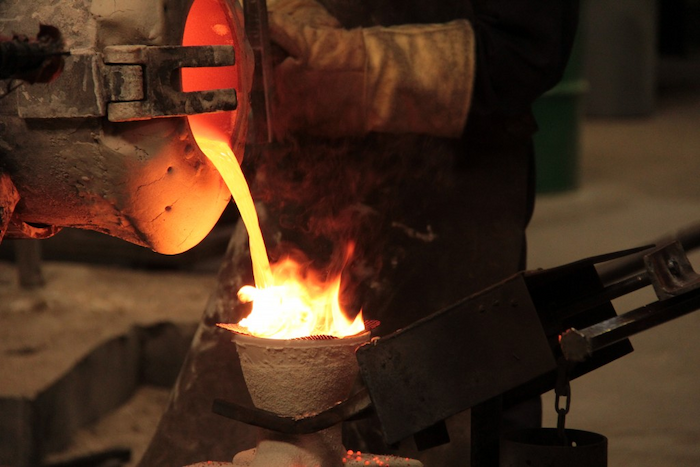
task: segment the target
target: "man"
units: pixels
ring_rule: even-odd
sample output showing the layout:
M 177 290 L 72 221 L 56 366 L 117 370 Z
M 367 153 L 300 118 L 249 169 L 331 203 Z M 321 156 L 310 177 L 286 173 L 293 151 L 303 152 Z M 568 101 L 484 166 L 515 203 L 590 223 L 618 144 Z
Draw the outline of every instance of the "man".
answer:
M 265 236 L 274 254 L 282 254 L 290 243 L 310 257 L 319 269 L 332 265 L 342 245 L 353 241 L 356 253 L 343 274 L 343 302 L 352 312 L 362 308 L 365 317 L 381 320 L 380 334 L 387 334 L 525 268 L 525 228 L 531 215 L 534 190 L 532 136 L 537 128 L 530 110 L 532 102 L 561 78 L 574 36 L 578 6 L 576 1 L 427 0 L 280 0 L 269 4 L 271 36 L 287 55 L 275 67 L 277 101 L 275 131 L 280 142 L 257 159 L 247 161 L 256 169 L 247 173 L 259 206 Z M 157 433 L 141 465 L 181 465 L 200 460 L 225 460 L 254 443 L 254 430 L 236 422 L 217 419 L 207 413 L 213 398 L 236 399 L 246 392 L 227 336 L 212 329 L 217 321 L 236 321 L 245 313 L 238 308 L 231 314 L 236 288 L 251 281 L 239 266 L 246 264 L 245 235 L 241 232 L 222 271 L 219 290 L 213 297 Z M 469 456 L 469 414 L 461 414 L 448 421 L 453 442 L 419 454 L 407 443 L 398 453 L 421 458 L 426 465 L 464 465 Z M 376 452 L 383 449 L 376 425 L 347 425 L 347 448 Z M 529 419 L 538 423 L 537 406 Z

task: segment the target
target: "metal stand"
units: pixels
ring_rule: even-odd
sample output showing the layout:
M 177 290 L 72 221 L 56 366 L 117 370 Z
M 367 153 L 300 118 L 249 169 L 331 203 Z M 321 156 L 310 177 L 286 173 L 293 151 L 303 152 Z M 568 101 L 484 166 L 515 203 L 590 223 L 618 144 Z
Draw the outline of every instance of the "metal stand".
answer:
M 479 404 L 475 405 L 471 410 L 471 467 L 492 467 L 498 465 L 499 454 L 500 423 L 502 412 L 502 396 L 498 396 Z

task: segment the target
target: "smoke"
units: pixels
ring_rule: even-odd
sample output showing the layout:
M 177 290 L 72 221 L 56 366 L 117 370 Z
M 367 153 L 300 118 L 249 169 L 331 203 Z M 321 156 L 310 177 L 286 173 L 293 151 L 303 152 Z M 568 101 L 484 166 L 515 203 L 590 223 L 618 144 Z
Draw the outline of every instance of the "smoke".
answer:
M 387 262 L 389 232 L 396 221 L 405 221 L 406 198 L 419 184 L 443 183 L 451 168 L 450 151 L 436 151 L 433 139 L 416 136 L 374 135 L 364 139 L 341 140 L 301 139 L 271 147 L 260 154 L 245 161 L 254 200 L 263 205 L 266 215 L 261 224 L 272 263 L 289 256 L 331 280 L 342 272 L 341 304 L 350 315 L 356 314 L 364 305 Z

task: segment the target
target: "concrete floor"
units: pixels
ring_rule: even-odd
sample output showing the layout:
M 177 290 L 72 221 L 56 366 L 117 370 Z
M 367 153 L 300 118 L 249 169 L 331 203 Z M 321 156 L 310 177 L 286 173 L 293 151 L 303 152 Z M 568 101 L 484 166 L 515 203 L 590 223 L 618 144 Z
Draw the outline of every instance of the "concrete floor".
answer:
M 535 214 L 529 230 L 529 268 L 555 266 L 588 256 L 644 245 L 658 237 L 700 221 L 700 130 L 700 87 L 695 80 L 676 83 L 660 92 L 657 110 L 651 117 L 629 119 L 587 120 L 583 126 L 579 189 L 570 192 L 538 196 Z M 592 373 L 572 382 L 572 407 L 567 426 L 601 433 L 609 439 L 609 463 L 611 467 L 700 466 L 700 340 L 695 333 L 700 331 L 700 313 L 696 312 L 633 337 L 635 352 Z M 619 314 L 657 299 L 648 288 L 614 302 Z M 554 396 L 550 393 L 544 396 L 545 426 L 555 426 Z M 696 270 L 700 270 L 700 254 L 695 250 L 690 256 Z

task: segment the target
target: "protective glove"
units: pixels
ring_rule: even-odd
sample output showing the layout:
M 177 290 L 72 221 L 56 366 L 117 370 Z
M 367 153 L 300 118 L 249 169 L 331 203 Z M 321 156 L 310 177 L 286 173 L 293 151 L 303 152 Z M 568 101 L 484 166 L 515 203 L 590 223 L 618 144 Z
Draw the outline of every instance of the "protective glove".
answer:
M 268 8 L 268 12 L 276 15 L 285 14 L 304 24 L 315 27 L 326 27 L 341 28 L 340 22 L 329 13 L 327 9 L 315 0 L 271 0 L 266 2 Z
M 419 133 L 456 138 L 463 131 L 470 104 L 474 73 L 474 33 L 468 21 L 459 20 L 443 24 L 413 25 L 345 29 L 319 4 L 312 0 L 278 0 L 271 5 L 269 19 L 271 38 L 289 54 L 275 69 L 277 100 L 275 108 L 276 132 L 279 137 L 290 131 L 331 137 L 364 135 L 369 132 Z

